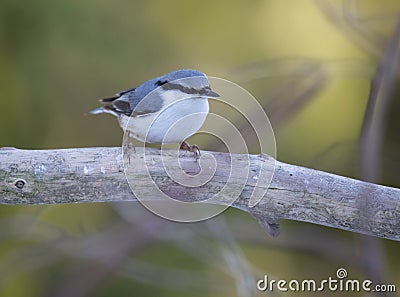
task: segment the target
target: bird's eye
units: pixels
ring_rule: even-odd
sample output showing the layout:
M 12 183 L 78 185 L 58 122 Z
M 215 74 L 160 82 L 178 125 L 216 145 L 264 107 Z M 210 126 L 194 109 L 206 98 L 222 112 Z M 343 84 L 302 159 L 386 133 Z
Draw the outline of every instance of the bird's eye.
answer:
M 163 81 L 159 80 L 154 84 L 157 86 L 161 86 L 169 82 L 167 80 Z

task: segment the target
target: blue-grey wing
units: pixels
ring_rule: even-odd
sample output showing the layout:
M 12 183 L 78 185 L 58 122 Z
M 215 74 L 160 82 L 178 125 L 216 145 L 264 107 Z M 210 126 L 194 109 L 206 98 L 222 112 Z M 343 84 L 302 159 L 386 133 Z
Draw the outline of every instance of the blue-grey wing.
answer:
M 205 76 L 206 75 L 196 70 L 188 69 L 184 69 L 180 70 L 174 71 L 159 77 L 154 78 L 144 83 L 136 88 L 129 89 L 118 93 L 115 97 L 106 98 L 99 100 L 105 105 L 90 112 L 91 113 L 96 114 L 105 112 L 110 113 L 116 116 L 122 114 L 130 116 L 138 116 L 153 113 L 159 111 L 163 106 L 163 101 L 159 94 L 156 90 L 166 84 L 182 78 L 201 76 Z
M 162 106 L 162 101 L 159 96 L 153 95 L 145 96 L 148 94 L 143 94 L 143 92 L 138 92 L 137 88 L 133 88 L 125 91 L 120 92 L 113 97 L 101 99 L 100 101 L 106 104 L 102 107 L 108 111 L 117 114 L 122 114 L 130 116 L 136 116 L 143 115 L 159 111 Z
M 105 104 L 103 107 L 104 110 L 114 113 L 116 115 L 120 114 L 124 114 L 130 116 L 132 112 L 131 104 L 130 104 L 128 99 L 134 96 L 128 95 L 130 94 L 134 94 L 135 92 L 135 88 L 133 88 L 117 93 L 115 96 L 106 98 L 100 99 L 100 102 Z

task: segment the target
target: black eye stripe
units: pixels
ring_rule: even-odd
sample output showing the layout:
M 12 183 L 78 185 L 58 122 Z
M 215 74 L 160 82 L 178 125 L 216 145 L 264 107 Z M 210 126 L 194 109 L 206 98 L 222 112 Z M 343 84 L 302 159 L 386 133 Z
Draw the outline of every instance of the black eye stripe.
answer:
M 169 84 L 163 84 L 161 85 L 164 90 L 179 90 L 187 94 L 198 94 L 203 95 L 201 94 L 206 94 L 212 89 L 209 87 L 205 87 L 199 90 L 193 88 L 185 87 L 179 84 L 171 83 L 167 83 Z

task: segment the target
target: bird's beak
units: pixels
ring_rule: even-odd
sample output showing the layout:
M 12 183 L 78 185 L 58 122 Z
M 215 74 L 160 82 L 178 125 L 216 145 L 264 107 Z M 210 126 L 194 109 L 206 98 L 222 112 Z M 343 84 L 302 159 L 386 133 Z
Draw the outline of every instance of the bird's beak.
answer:
M 205 95 L 210 98 L 217 98 L 221 96 L 217 93 L 211 90 L 207 90 L 207 93 Z

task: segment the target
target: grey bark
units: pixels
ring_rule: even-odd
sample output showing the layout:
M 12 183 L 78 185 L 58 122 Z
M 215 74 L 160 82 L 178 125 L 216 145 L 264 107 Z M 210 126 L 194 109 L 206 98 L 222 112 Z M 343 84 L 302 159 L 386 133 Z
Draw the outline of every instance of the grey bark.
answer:
M 230 165 L 233 161 L 239 164 L 249 162 L 249 168 L 239 167 L 250 172 L 244 182 L 244 187 L 239 196 L 232 205 L 253 215 L 271 235 L 275 236 L 280 232 L 277 220 L 282 219 L 302 221 L 394 240 L 400 240 L 400 189 L 388 187 L 276 161 L 267 155 L 247 155 L 206 152 L 214 157 L 218 165 L 214 177 L 202 187 L 186 187 L 175 182 L 166 174 L 164 165 L 169 166 L 177 163 L 176 152 L 172 150 L 164 153 L 162 160 L 159 149 L 146 149 L 146 156 L 150 156 L 146 168 L 138 166 L 135 162 L 135 153 L 130 154 L 133 162 L 123 157 L 121 148 L 80 148 L 49 150 L 23 150 L 12 148 L 0 148 L 0 203 L 13 205 L 129 201 L 138 201 L 129 186 L 124 171 L 124 165 L 135 167 L 130 180 L 134 180 L 136 189 L 141 193 L 148 191 L 149 195 L 146 199 L 153 200 L 149 186 L 143 177 L 151 172 L 152 179 L 159 189 L 177 199 L 188 202 L 203 200 L 221 191 L 230 174 Z M 253 181 L 258 174 L 263 162 L 276 166 L 269 189 L 255 207 L 249 207 L 250 196 L 259 185 Z M 190 174 L 199 173 L 199 165 L 189 153 L 178 160 L 183 169 Z M 216 204 L 230 205 L 229 190 L 212 201 Z M 142 154 L 142 149 L 138 149 L 137 155 Z M 236 172 L 236 176 L 242 176 Z

